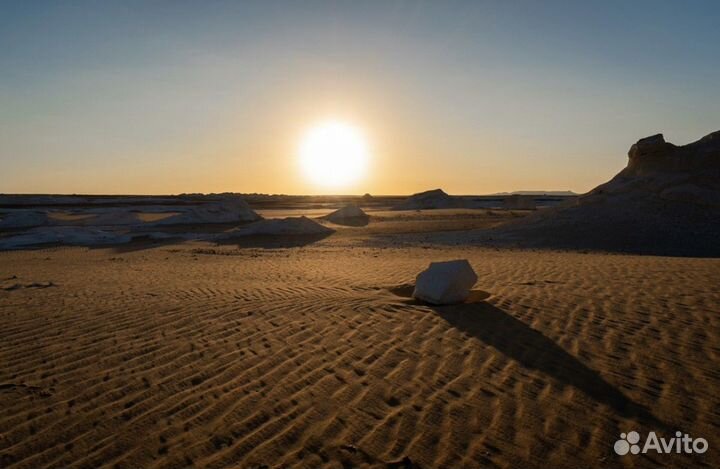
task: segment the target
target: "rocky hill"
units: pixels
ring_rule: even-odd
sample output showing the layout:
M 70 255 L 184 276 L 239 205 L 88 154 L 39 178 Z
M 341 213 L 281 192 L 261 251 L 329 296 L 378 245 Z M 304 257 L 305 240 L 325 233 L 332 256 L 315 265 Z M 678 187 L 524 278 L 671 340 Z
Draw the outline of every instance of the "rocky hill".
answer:
M 661 134 L 641 139 L 629 149 L 627 167 L 609 181 L 577 199 L 573 204 L 547 209 L 483 234 L 485 241 L 509 241 L 519 245 L 579 249 L 592 249 L 662 255 L 699 256 L 720 257 L 720 131 L 710 134 L 695 142 L 682 146 L 677 146 L 667 142 Z

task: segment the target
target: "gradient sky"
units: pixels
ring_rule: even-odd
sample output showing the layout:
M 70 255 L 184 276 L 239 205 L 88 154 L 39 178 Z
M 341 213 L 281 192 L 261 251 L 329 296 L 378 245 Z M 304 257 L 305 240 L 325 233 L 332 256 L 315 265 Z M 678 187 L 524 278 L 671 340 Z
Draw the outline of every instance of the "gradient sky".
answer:
M 456 195 L 518 190 L 587 190 L 610 178 L 625 165 L 627 148 L 637 139 L 660 131 L 673 143 L 684 144 L 720 128 L 720 1 L 542 1 L 378 2 L 248 1 L 0 2 L 0 193 L 108 193 L 255 192 L 302 194 L 327 192 L 303 179 L 295 160 L 301 134 L 316 122 L 335 117 L 362 128 L 374 153 L 367 179 L 343 193 L 403 194 L 438 187 Z

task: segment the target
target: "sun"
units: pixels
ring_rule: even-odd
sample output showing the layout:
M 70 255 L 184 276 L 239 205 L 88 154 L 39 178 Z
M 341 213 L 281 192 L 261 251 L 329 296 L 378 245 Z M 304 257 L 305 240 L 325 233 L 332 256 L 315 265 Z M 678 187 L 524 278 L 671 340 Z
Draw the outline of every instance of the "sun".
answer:
M 344 122 L 332 120 L 319 123 L 308 130 L 301 140 L 298 153 L 300 166 L 305 177 L 315 184 L 330 188 L 345 188 L 362 179 L 365 175 L 369 159 L 369 152 L 367 143 L 361 131 L 356 127 Z

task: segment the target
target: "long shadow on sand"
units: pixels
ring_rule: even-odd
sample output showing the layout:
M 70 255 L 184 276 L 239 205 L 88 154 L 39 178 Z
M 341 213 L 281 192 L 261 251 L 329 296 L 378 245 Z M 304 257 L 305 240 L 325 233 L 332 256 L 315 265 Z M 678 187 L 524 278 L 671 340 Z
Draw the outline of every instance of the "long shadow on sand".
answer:
M 348 217 L 340 220 L 333 220 L 328 217 L 319 217 L 323 219 L 328 220 L 337 225 L 345 226 L 358 227 L 363 227 L 368 225 L 371 217 L 367 216 Z
M 322 234 L 302 235 L 259 235 L 239 236 L 224 240 L 216 241 L 216 245 L 233 245 L 239 248 L 258 248 L 273 249 L 297 247 L 303 247 L 317 242 L 330 236 L 333 233 L 320 233 Z
M 476 338 L 527 368 L 538 370 L 552 377 L 565 385 L 573 386 L 595 400 L 610 407 L 623 417 L 635 418 L 642 423 L 668 429 L 668 425 L 657 418 L 644 406 L 633 401 L 609 383 L 597 372 L 588 367 L 540 332 L 497 307 L 485 301 L 489 294 L 482 291 L 472 291 L 467 303 L 448 306 L 437 306 L 420 303 L 411 298 L 413 286 L 403 285 L 389 290 L 396 295 L 407 298 L 405 304 L 423 304 L 431 309 L 453 327 L 466 334 Z
M 449 306 L 431 306 L 433 310 L 453 327 L 478 339 L 528 368 L 538 370 L 556 379 L 562 383 L 573 386 L 600 403 L 608 405 L 623 417 L 633 417 L 646 423 L 666 427 L 647 408 L 633 401 L 609 383 L 598 373 L 585 365 L 546 336 L 490 303 L 482 302 Z

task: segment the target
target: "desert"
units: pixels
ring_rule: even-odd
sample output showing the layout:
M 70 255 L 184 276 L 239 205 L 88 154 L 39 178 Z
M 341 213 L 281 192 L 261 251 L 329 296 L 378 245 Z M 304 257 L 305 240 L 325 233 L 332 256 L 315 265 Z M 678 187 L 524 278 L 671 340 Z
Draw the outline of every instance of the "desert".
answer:
M 536 217 L 563 221 L 584 197 L 555 197 L 549 207 L 520 211 L 505 209 L 502 200 L 485 201 L 496 208 L 463 208 L 398 210 L 396 198 L 374 197 L 370 206 L 357 199 L 350 215 L 367 214 L 367 225 L 332 223 L 332 206 L 347 207 L 347 200 L 273 198 L 272 202 L 228 203 L 232 195 L 195 197 L 202 210 L 181 197 L 163 201 L 119 199 L 147 213 L 170 213 L 191 224 L 167 224 L 154 220 L 89 228 L 86 212 L 140 213 L 115 201 L 64 199 L 60 205 L 6 196 L 3 221 L 29 218 L 9 214 L 33 210 L 44 225 L 2 232 L 0 304 L 3 316 L 0 386 L 3 467 L 505 467 L 626 466 L 623 459 L 607 451 L 623 429 L 704 435 L 711 447 L 716 444 L 719 376 L 715 367 L 720 339 L 718 317 L 720 261 L 711 242 L 706 257 L 657 256 L 587 247 L 539 246 L 535 233 L 518 246 L 517 227 Z M 452 305 L 433 305 L 411 298 L 416 275 L 433 262 L 466 258 L 478 277 L 469 298 Z M 70 227 L 87 235 L 64 239 L 37 237 L 39 232 Z M 658 460 L 649 455 L 629 467 L 654 467 Z M 26 246 L 13 241 L 31 232 L 39 244 Z M 710 453 L 693 461 L 710 468 L 717 460 Z M 686 464 L 687 454 L 665 454 L 676 465 Z M 695 230 L 718 228 L 701 217 Z M 606 230 L 607 247 L 616 247 L 612 229 Z M 101 229 L 113 237 L 99 239 L 91 234 Z M 218 213 L 217 223 L 207 223 L 208 213 Z M 493 233 L 496 242 L 479 241 Z
M 272 0 L 95 1 L 7 0 L 0 7 L 0 469 L 720 469 L 720 60 L 720 3 L 707 0 L 565 1 L 404 1 Z

